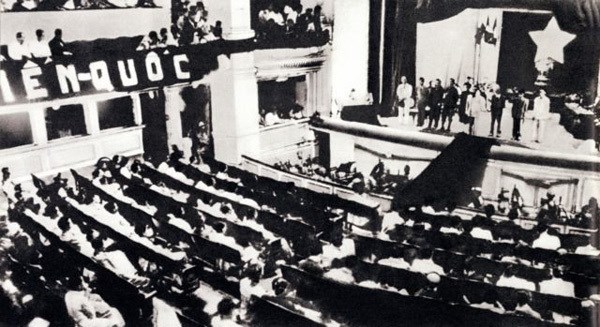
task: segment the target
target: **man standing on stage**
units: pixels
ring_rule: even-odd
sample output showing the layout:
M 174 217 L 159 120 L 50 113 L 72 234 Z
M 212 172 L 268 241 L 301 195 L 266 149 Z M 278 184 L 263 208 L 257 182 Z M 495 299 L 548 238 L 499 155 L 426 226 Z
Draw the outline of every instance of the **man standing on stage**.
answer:
M 450 85 L 447 89 L 444 95 L 442 114 L 442 123 L 441 130 L 444 130 L 444 126 L 447 119 L 448 121 L 448 125 L 445 131 L 450 131 L 450 129 L 454 113 L 455 113 L 456 107 L 459 97 L 459 93 L 456 87 L 454 79 L 450 79 Z
M 419 77 L 419 84 L 416 89 L 416 100 L 418 112 L 417 119 L 417 127 L 423 126 L 426 112 L 426 108 L 428 104 L 429 90 L 424 84 L 425 81 L 423 77 Z
M 429 124 L 428 127 L 430 129 L 432 128 L 432 124 L 434 124 L 433 129 L 437 129 L 439 121 L 443 98 L 444 94 L 444 90 L 441 85 L 441 79 L 436 79 L 434 88 L 430 90 L 430 101 L 429 105 L 431 109 L 430 110 Z
M 402 76 L 400 83 L 397 88 L 396 92 L 398 104 L 398 116 L 402 122 L 408 120 L 409 112 L 410 108 L 414 105 L 414 101 L 412 97 L 413 89 L 412 85 L 407 82 L 406 76 Z
M 546 95 L 546 91 L 543 89 L 539 89 L 539 96 L 535 98 L 534 103 L 534 136 L 533 138 L 536 143 L 540 143 L 540 141 L 543 137 L 545 128 L 546 121 L 549 117 L 550 111 L 550 99 Z
M 501 121 L 503 109 L 504 109 L 506 100 L 504 95 L 502 93 L 499 85 L 495 84 L 493 87 L 493 92 L 490 103 L 491 113 L 491 125 L 490 130 L 489 137 L 494 137 L 494 127 L 496 124 L 496 137 L 500 137 L 501 133 Z
M 466 114 L 467 100 L 470 96 L 472 96 L 471 84 L 467 82 L 463 84 L 463 89 L 460 95 L 459 108 L 458 112 L 459 114 L 459 120 L 461 123 L 470 124 L 469 118 Z
M 512 100 L 511 98 L 512 106 L 513 129 L 512 132 L 512 140 L 519 141 L 521 136 L 521 122 L 524 116 L 526 110 L 524 98 L 522 90 L 515 90 L 515 94 Z

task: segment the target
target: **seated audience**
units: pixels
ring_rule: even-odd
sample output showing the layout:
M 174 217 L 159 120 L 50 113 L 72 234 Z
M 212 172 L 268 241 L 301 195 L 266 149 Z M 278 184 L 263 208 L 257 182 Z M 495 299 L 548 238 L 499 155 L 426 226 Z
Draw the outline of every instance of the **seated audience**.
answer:
M 44 31 L 40 29 L 36 29 L 36 40 L 30 43 L 29 47 L 31 52 L 31 55 L 35 58 L 43 58 L 50 57 L 52 54 L 49 46 L 45 39 Z
M 32 56 L 29 46 L 25 43 L 25 39 L 22 32 L 16 32 L 16 41 L 8 45 L 8 55 L 11 59 L 16 60 L 21 60 L 31 58 Z

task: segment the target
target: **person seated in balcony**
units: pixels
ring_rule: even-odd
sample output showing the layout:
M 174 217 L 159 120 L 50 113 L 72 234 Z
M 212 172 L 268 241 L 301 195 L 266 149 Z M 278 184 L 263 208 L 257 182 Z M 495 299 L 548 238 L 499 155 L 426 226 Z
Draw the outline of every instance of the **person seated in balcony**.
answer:
M 196 26 L 193 18 L 196 12 L 196 6 L 191 6 L 184 15 L 180 16 L 177 22 L 177 26 L 179 33 L 179 40 L 178 38 L 179 45 L 189 45 L 194 41 L 194 37 L 196 32 Z
M 21 60 L 31 58 L 32 55 L 28 45 L 27 43 L 26 45 L 24 36 L 22 32 L 16 32 L 16 41 L 8 45 L 8 55 L 11 59 L 16 60 Z
M 158 48 L 160 45 L 160 41 L 158 35 L 155 31 L 150 31 L 148 35 L 144 37 L 139 45 L 136 49 L 138 51 L 148 50 Z
M 597 214 L 600 212 L 596 198 L 592 197 L 588 200 L 588 204 L 584 205 L 579 212 L 574 215 L 570 215 L 567 219 L 567 223 L 574 226 L 591 229 L 597 229 L 599 224 L 598 219 L 600 216 Z
M 29 8 L 25 6 L 24 5 L 24 0 L 17 0 L 12 6 L 10 11 L 15 12 L 22 12 L 29 11 L 33 8 Z
M 173 37 L 171 33 L 169 32 L 167 28 L 161 28 L 161 29 L 159 33 L 158 47 L 162 47 L 177 46 L 177 42 Z
M 223 33 L 222 22 L 219 20 L 217 20 L 212 28 L 212 32 L 216 39 L 222 39 Z
M 296 31 L 293 20 L 291 19 L 287 19 L 284 28 L 284 34 L 287 39 L 291 39 L 296 37 Z
M 272 20 L 273 20 L 276 25 L 283 26 L 285 23 L 285 21 L 282 14 L 277 10 L 273 4 L 270 4 L 267 11 L 267 21 Z
M 50 49 L 51 55 L 54 57 L 58 57 L 72 55 L 72 54 L 68 49 L 65 43 L 62 39 L 62 29 L 59 28 L 54 31 L 54 35 L 55 35 L 53 39 L 49 41 L 48 45 Z
M 507 190 L 503 187 L 502 187 L 499 194 L 498 195 L 498 212 L 502 214 L 505 214 L 508 210 L 509 203 L 508 190 Z

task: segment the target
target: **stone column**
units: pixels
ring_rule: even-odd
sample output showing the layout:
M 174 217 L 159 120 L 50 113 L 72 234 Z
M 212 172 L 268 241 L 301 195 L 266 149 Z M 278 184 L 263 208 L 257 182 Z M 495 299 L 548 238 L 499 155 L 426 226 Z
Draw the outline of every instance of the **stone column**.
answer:
M 32 134 L 33 143 L 37 145 L 45 145 L 48 141 L 47 131 L 45 117 L 45 110 L 43 107 L 39 107 L 33 109 L 29 111 L 30 123 Z
M 211 77 L 212 134 L 216 159 L 231 164 L 238 164 L 241 160 L 241 154 L 257 157 L 260 149 L 259 128 L 258 90 L 253 52 L 231 54 L 228 58 L 223 55 L 219 57 L 219 69 Z M 224 38 L 230 40 L 244 39 L 253 37 L 254 33 L 250 25 L 250 0 L 220 0 L 219 6 L 225 6 L 225 17 L 223 18 Z
M 181 150 L 185 150 L 183 143 L 181 112 L 185 107 L 185 103 L 180 94 L 182 88 L 178 87 L 168 87 L 164 89 L 165 99 L 165 108 L 166 122 L 167 138 L 169 146 L 176 145 Z
M 370 12 L 369 1 L 363 0 L 335 0 L 334 5 L 335 28 L 333 33 L 332 62 L 332 73 L 333 99 L 337 99 L 338 103 L 342 100 L 346 100 L 352 89 L 355 89 L 357 97 L 364 97 L 367 93 L 369 46 L 369 20 Z
M 254 53 L 238 53 L 231 55 L 231 60 L 223 56 L 219 57 L 220 69 L 212 76 L 211 91 L 212 125 L 215 154 L 216 159 L 232 164 L 240 163 L 242 153 L 253 157 L 258 155 L 260 147 L 259 131 L 258 89 L 254 63 Z

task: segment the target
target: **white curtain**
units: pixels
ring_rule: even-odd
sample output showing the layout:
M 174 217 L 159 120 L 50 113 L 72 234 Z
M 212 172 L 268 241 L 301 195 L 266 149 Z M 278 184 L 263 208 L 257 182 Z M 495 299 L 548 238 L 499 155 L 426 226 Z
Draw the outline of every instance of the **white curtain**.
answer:
M 441 79 L 445 86 L 452 77 L 460 84 L 466 81 L 468 76 L 475 78 L 479 75 L 479 81 L 495 81 L 497 73 L 500 42 L 500 34 L 502 23 L 502 9 L 467 9 L 461 13 L 445 20 L 435 22 L 418 24 L 417 31 L 416 78 L 423 77 L 427 81 Z M 498 40 L 495 45 L 489 44 L 482 41 L 480 46 L 476 46 L 475 37 L 476 33 L 481 24 L 485 25 L 489 20 L 490 30 L 496 21 L 494 33 Z

